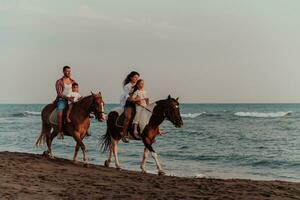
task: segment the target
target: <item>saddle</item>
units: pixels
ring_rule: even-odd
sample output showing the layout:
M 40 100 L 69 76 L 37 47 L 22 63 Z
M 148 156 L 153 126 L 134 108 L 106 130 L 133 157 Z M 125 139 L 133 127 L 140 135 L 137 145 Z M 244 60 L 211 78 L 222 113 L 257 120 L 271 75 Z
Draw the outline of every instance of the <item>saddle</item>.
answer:
M 52 112 L 49 117 L 49 122 L 54 125 L 58 125 L 57 114 L 58 113 L 56 107 Z M 66 107 L 63 111 L 63 125 L 64 125 L 66 120 L 64 119 L 66 119 L 66 115 L 68 107 L 67 109 Z

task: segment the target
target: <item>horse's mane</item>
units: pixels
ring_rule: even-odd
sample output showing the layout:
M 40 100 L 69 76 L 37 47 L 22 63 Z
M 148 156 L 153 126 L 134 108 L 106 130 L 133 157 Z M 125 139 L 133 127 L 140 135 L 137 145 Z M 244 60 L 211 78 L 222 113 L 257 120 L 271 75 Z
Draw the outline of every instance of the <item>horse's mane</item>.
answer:
M 91 97 L 93 95 L 87 95 L 89 96 L 84 96 L 83 98 L 78 101 L 73 103 L 74 106 L 79 104 L 86 100 L 86 99 Z
M 160 100 L 156 101 L 156 104 L 161 105 L 162 104 L 166 104 L 164 103 L 168 102 L 169 99 L 162 99 L 164 100 Z

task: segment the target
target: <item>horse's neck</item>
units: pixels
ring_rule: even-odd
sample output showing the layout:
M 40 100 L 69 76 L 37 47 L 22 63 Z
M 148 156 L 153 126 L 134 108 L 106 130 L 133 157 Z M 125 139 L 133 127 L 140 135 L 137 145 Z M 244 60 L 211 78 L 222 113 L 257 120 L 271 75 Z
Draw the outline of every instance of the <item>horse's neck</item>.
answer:
M 163 122 L 165 118 L 165 113 L 164 115 L 165 110 L 164 106 L 159 104 L 153 103 L 155 104 L 152 109 L 152 115 L 150 119 L 149 124 L 153 126 L 153 127 L 157 127 Z
M 76 113 L 76 115 L 82 114 L 85 117 L 89 117 L 90 113 L 91 113 L 91 109 L 90 109 L 92 102 L 91 97 L 89 96 L 75 103 L 73 107 L 73 113 Z

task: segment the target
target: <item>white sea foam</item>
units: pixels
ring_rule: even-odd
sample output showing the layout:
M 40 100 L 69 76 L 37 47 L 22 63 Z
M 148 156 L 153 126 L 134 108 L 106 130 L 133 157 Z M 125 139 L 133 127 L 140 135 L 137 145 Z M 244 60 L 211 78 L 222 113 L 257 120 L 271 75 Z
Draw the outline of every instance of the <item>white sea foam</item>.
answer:
M 24 115 L 38 116 L 39 116 L 42 114 L 39 112 L 30 111 L 26 111 L 25 110 Z
M 205 178 L 206 176 L 207 175 L 201 174 L 196 174 L 195 178 Z
M 203 113 L 193 113 L 181 114 L 181 117 L 186 118 L 195 118 L 204 114 L 206 114 L 206 112 L 201 112 Z
M 262 112 L 238 112 L 234 113 L 234 115 L 242 117 L 248 117 L 265 118 L 273 118 L 284 117 L 288 115 L 291 115 L 292 113 L 292 111 L 287 111 L 289 112 L 268 112 L 270 113 Z

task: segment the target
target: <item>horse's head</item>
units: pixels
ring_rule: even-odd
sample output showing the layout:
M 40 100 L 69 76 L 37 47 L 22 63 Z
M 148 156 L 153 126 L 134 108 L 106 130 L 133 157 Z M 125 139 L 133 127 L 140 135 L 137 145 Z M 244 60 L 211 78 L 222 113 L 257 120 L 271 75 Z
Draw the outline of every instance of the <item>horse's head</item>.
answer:
M 103 98 L 102 97 L 101 92 L 95 94 L 91 92 L 93 99 L 91 107 L 91 110 L 94 114 L 97 120 L 101 121 L 101 122 L 105 121 L 104 104 Z
M 179 104 L 178 100 L 179 98 L 174 99 L 169 95 L 167 99 L 165 100 L 167 103 L 167 108 L 165 110 L 165 114 L 166 118 L 174 124 L 176 128 L 180 128 L 183 124 L 182 117 L 181 119 Z

